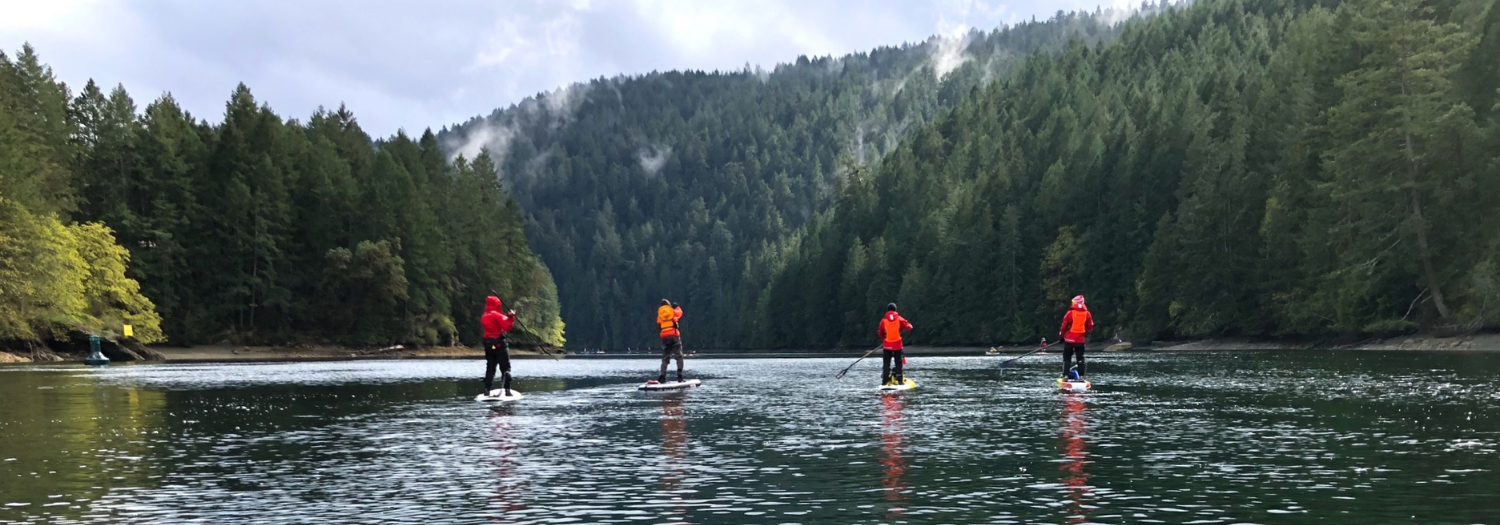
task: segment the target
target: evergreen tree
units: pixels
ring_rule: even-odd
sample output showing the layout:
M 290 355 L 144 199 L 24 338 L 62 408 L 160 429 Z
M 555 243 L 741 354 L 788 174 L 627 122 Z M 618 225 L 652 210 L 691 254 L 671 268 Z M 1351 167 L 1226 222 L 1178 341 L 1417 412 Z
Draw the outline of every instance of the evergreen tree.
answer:
M 1444 287 L 1454 269 L 1441 254 L 1459 253 L 1462 238 L 1448 234 L 1464 219 L 1461 194 L 1474 188 L 1473 172 L 1466 151 L 1476 146 L 1474 114 L 1454 89 L 1452 77 L 1475 41 L 1456 24 L 1433 21 L 1433 9 L 1416 0 L 1360 0 L 1340 6 L 1339 14 L 1361 56 L 1359 67 L 1337 79 L 1344 97 L 1328 111 L 1328 126 L 1333 142 L 1324 156 L 1331 181 L 1333 203 L 1339 207 L 1339 225 L 1352 231 L 1339 246 L 1342 273 L 1366 275 L 1343 279 L 1343 294 L 1371 307 L 1361 317 L 1375 321 L 1399 306 L 1401 296 L 1428 294 L 1441 322 L 1451 322 L 1454 316 Z M 1408 280 L 1417 294 L 1396 289 L 1368 290 L 1368 283 L 1386 279 Z M 1396 292 L 1395 297 L 1379 293 L 1385 290 Z

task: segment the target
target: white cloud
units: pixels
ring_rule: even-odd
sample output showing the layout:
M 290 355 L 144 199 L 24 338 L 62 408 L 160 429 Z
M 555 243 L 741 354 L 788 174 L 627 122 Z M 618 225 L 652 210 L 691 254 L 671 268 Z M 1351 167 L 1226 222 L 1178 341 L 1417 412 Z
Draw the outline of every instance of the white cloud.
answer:
M 1075 0 L 1046 0 L 1030 3 L 965 0 L 948 0 L 935 5 L 901 0 L 726 0 L 715 2 L 680 0 L 593 1 L 589 0 L 457 0 L 438 9 L 417 0 L 374 2 L 307 2 L 303 0 L 262 0 L 242 3 L 75 0 L 0 0 L 0 48 L 10 53 L 29 40 L 63 80 L 76 87 L 93 77 L 106 87 L 122 82 L 142 105 L 168 89 L 196 117 L 219 120 L 228 95 L 239 81 L 284 116 L 304 118 L 319 106 L 334 107 L 344 101 L 368 131 L 378 136 L 403 128 L 413 132 L 466 120 L 518 102 L 523 98 L 594 78 L 672 69 L 739 71 L 748 63 L 765 71 L 800 56 L 836 55 L 925 40 L 931 35 L 962 35 L 970 28 L 990 29 L 1006 20 L 1033 14 L 1045 19 L 1058 9 L 1094 9 Z M 962 45 L 958 41 L 933 58 L 942 72 L 963 63 Z M 574 105 L 579 97 L 565 90 L 554 102 Z
M 9 31 L 48 31 L 64 27 L 70 24 L 89 18 L 91 13 L 96 13 L 109 5 L 99 0 L 56 0 L 46 1 L 24 0 L 0 0 L 0 12 L 5 14 L 0 20 L 0 30 Z
M 669 0 L 635 0 L 636 11 L 642 20 L 657 25 L 656 32 L 669 41 L 674 52 L 685 57 L 698 69 L 726 69 L 730 67 L 719 63 L 724 49 L 738 50 L 757 46 L 790 47 L 802 50 L 797 54 L 824 55 L 842 52 L 842 47 L 829 33 L 829 28 L 811 17 L 795 3 L 735 0 L 704 2 Z M 794 54 L 776 59 L 781 62 L 794 60 Z

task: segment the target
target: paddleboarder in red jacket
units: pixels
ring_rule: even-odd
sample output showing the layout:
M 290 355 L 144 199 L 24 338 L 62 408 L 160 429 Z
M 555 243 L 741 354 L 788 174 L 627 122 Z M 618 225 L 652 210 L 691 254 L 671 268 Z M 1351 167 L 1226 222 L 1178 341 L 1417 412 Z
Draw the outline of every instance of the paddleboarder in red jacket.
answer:
M 1095 326 L 1091 315 L 1086 306 L 1084 296 L 1079 295 L 1072 298 L 1070 310 L 1065 314 L 1060 329 L 1060 335 L 1064 342 L 1063 361 L 1063 378 L 1069 380 L 1080 379 L 1084 376 L 1086 369 L 1084 353 L 1087 336 Z M 1072 362 L 1076 354 L 1076 371 Z
M 502 375 L 502 387 L 506 396 L 511 396 L 511 366 L 508 351 L 508 343 L 506 335 L 511 331 L 515 321 L 515 310 L 502 312 L 502 303 L 498 296 L 487 296 L 485 311 L 480 320 L 483 330 L 483 344 L 486 361 L 486 370 L 483 395 L 489 395 L 493 388 L 494 375 L 498 364 Z
M 898 313 L 895 303 L 890 303 L 878 326 L 878 333 L 882 340 L 883 352 L 882 385 L 893 384 L 899 385 L 904 383 L 903 367 L 904 363 L 904 347 L 901 332 L 912 330 L 914 326 Z

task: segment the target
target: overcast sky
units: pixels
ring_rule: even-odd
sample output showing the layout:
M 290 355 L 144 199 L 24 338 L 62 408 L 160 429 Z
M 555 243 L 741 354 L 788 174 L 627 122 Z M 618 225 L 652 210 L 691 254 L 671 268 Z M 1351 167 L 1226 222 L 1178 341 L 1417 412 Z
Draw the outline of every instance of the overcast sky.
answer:
M 304 118 L 318 107 L 347 103 L 367 130 L 377 136 L 456 123 L 556 87 L 593 78 L 674 69 L 739 70 L 747 63 L 768 68 L 801 55 L 837 55 L 977 28 L 988 29 L 1037 17 L 1044 20 L 1059 10 L 1092 9 L 1121 0 L 935 0 L 929 3 L 910 0 L 482 0 L 443 2 L 396 0 L 255 0 L 246 2 L 203 0 L 0 0 L 0 49 L 11 55 L 27 41 L 75 92 L 89 77 L 108 87 L 123 83 L 141 108 L 167 90 L 198 117 L 218 122 L 235 83 L 245 82 L 255 95 L 283 116 Z

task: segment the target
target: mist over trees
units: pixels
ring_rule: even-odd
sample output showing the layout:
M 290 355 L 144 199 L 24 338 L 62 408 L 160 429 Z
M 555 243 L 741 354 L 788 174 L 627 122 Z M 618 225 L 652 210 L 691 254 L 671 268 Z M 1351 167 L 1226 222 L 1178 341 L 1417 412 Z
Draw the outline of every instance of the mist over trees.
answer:
M 587 346 L 648 346 L 654 339 L 648 311 L 660 296 L 679 300 L 689 312 L 684 324 L 696 346 L 820 347 L 869 343 L 871 319 L 891 300 L 923 328 L 912 339 L 929 345 L 1028 342 L 1049 334 L 1068 297 L 1085 292 L 1100 321 L 1099 337 L 1322 336 L 1481 329 L 1496 325 L 1499 298 L 1495 115 L 1500 43 L 1493 0 L 1369 1 L 1209 0 L 1187 5 L 1143 5 L 1152 14 L 1111 26 L 1112 16 L 1076 14 L 961 39 L 962 54 L 943 41 L 733 73 L 672 72 L 597 81 L 550 93 L 440 134 L 443 144 L 457 152 L 488 143 L 503 153 L 500 172 L 522 202 L 533 244 L 557 274 L 574 342 Z
M 1500 223 L 1500 136 L 1495 120 L 1500 58 L 1500 11 L 1492 0 L 1377 1 L 1207 0 L 1127 24 L 1117 41 L 1103 45 L 1072 44 L 1057 56 L 1036 56 L 1010 78 L 983 90 L 919 131 L 875 165 L 855 166 L 838 191 L 835 203 L 777 256 L 771 285 L 752 317 L 757 346 L 863 344 L 870 338 L 867 318 L 892 299 L 923 329 L 912 339 L 935 345 L 1031 340 L 1055 334 L 1055 319 L 1073 293 L 1086 293 L 1099 323 L 1098 336 L 1155 337 L 1384 335 L 1422 328 L 1450 333 L 1500 325 Z
M 70 326 L 92 332 L 119 330 L 120 322 L 131 322 L 142 342 L 203 343 L 338 343 L 355 345 L 475 343 L 479 335 L 477 320 L 485 295 L 497 290 L 546 344 L 563 344 L 563 328 L 551 275 L 528 247 L 518 206 L 493 175 L 495 168 L 487 153 L 447 161 L 433 133 L 371 140 L 348 110 L 319 111 L 304 123 L 279 117 L 241 85 L 227 101 L 222 122 L 213 126 L 183 111 L 168 93 L 141 109 L 121 86 L 106 92 L 90 81 L 74 96 L 26 46 L 13 62 L 0 54 L 0 231 L 0 339 L 42 342 L 63 334 L 42 328 Z
M 768 71 L 748 66 L 736 72 L 677 71 L 591 81 L 551 92 L 439 133 L 440 142 L 456 153 L 468 153 L 488 145 L 500 160 L 500 175 L 522 204 L 532 245 L 556 275 L 571 346 L 619 348 L 657 345 L 654 307 L 664 296 L 685 305 L 683 325 L 693 346 L 745 346 L 749 340 L 752 320 L 776 266 L 768 260 L 831 204 L 842 155 L 874 163 L 912 132 L 985 85 L 1010 75 L 1033 53 L 1055 54 L 1074 40 L 1093 42 L 1112 38 L 1120 13 L 1061 13 L 1052 20 L 838 57 L 801 57 Z M 804 321 L 786 317 L 781 322 L 796 326 Z

